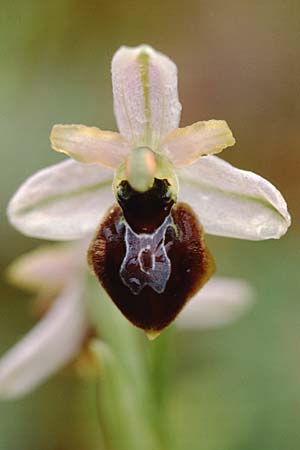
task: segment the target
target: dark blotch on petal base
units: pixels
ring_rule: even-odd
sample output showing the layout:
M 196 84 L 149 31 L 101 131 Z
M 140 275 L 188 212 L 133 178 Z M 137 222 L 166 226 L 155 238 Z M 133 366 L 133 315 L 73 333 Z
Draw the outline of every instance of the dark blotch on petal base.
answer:
M 125 233 L 127 225 L 121 208 L 117 204 L 111 209 L 99 228 L 89 250 L 89 262 L 102 285 L 121 312 L 136 326 L 143 329 L 149 338 L 154 338 L 167 326 L 173 321 L 186 303 L 208 280 L 213 273 L 215 268 L 214 261 L 205 244 L 203 236 L 203 230 L 191 208 L 187 204 L 179 203 L 171 208 L 170 217 L 166 227 L 163 244 L 170 264 L 170 274 L 164 289 L 161 294 L 147 284 L 137 294 L 125 284 L 120 275 L 120 269 L 126 253 Z M 145 252 L 142 263 L 146 266 L 152 266 L 149 257 Z M 137 269 L 137 274 L 140 270 L 140 265 Z

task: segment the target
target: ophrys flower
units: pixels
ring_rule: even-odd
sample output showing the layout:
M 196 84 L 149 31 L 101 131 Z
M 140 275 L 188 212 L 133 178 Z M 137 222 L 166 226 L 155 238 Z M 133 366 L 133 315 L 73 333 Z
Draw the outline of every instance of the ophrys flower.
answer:
M 213 261 L 205 245 L 199 219 L 205 231 L 212 234 L 255 240 L 278 238 L 285 233 L 291 222 L 284 199 L 276 188 L 258 175 L 235 168 L 212 154 L 234 144 L 234 139 L 226 122 L 215 120 L 199 122 L 184 128 L 178 128 L 181 108 L 178 98 L 176 65 L 169 59 L 146 45 L 131 49 L 123 47 L 116 52 L 112 64 L 112 76 L 115 114 L 120 134 L 80 125 L 57 125 L 52 129 L 51 140 L 54 149 L 66 153 L 77 161 L 64 162 L 41 171 L 26 181 L 11 201 L 8 212 L 11 222 L 24 234 L 49 239 L 76 239 L 95 231 L 100 221 L 104 218 L 90 247 L 89 260 L 100 281 L 120 310 L 136 325 L 144 329 L 149 336 L 155 336 L 175 317 L 184 305 L 210 277 L 214 268 Z M 112 181 L 115 198 L 119 205 L 113 207 Z

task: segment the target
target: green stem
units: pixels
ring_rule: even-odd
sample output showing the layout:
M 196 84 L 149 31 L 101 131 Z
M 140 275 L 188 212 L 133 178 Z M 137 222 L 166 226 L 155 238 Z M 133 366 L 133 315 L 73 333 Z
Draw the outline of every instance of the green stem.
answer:
M 148 341 L 142 332 L 131 325 L 120 313 L 93 277 L 89 281 L 89 290 L 90 294 L 89 303 L 91 317 L 102 340 L 93 340 L 92 349 L 98 358 L 101 370 L 101 385 L 100 402 L 102 419 L 105 423 L 114 449 L 121 450 L 167 450 L 168 444 L 166 405 L 170 371 L 170 353 L 173 331 L 166 331 L 153 342 Z
M 171 326 L 162 333 L 152 344 L 150 350 L 150 371 L 152 392 L 155 408 L 153 418 L 153 423 L 163 445 L 163 448 L 173 448 L 170 443 L 171 436 L 170 435 L 168 423 L 168 402 L 170 394 L 170 389 L 174 372 L 174 327 Z

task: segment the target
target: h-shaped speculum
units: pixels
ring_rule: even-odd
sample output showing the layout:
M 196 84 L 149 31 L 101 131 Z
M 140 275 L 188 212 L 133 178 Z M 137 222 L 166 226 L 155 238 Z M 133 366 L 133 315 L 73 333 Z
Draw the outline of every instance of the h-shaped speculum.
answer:
M 144 287 L 149 286 L 158 293 L 163 293 L 171 273 L 171 263 L 166 251 L 165 242 L 165 237 L 168 227 L 175 227 L 170 214 L 160 226 L 153 233 L 149 234 L 144 233 L 140 234 L 135 233 L 129 225 L 125 223 L 126 230 L 125 235 L 126 253 L 120 268 L 120 276 L 123 282 L 130 290 L 134 295 L 138 295 Z

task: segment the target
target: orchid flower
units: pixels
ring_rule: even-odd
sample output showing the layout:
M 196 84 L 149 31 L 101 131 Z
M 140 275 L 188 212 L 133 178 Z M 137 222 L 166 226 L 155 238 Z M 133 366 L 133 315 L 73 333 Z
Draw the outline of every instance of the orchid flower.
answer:
M 79 353 L 90 328 L 84 294 L 84 268 L 85 264 L 84 251 L 84 246 L 81 242 L 75 245 L 62 245 L 43 246 L 20 257 L 8 268 L 7 273 L 8 280 L 13 284 L 33 294 L 40 309 L 48 308 L 49 298 L 52 306 L 29 333 L 0 359 L 0 398 L 15 398 L 29 392 L 46 379 L 75 358 Z
M 44 302 L 50 301 L 51 305 L 45 314 L 29 333 L 25 336 L 0 359 L 0 398 L 17 398 L 30 392 L 37 386 L 77 357 L 80 353 L 87 335 L 92 326 L 86 301 L 88 296 L 85 281 L 89 269 L 83 257 L 87 242 L 68 244 L 45 245 L 20 257 L 8 267 L 7 274 L 8 280 L 13 284 L 34 295 L 39 306 L 45 310 Z M 214 277 L 195 297 L 187 306 L 176 323 L 179 330 L 192 329 L 199 329 L 230 324 L 249 308 L 252 302 L 253 294 L 248 284 L 242 280 L 218 277 Z
M 280 193 L 271 183 L 254 173 L 238 169 L 213 155 L 236 143 L 226 122 L 222 120 L 210 120 L 179 128 L 181 105 L 178 98 L 176 66 L 169 58 L 146 45 L 134 48 L 122 47 L 115 53 L 112 62 L 112 77 L 114 108 L 119 133 L 81 125 L 55 125 L 50 136 L 53 149 L 73 158 L 40 171 L 28 179 L 19 189 L 9 204 L 8 215 L 12 224 L 25 235 L 54 240 L 73 240 L 95 233 L 89 251 L 89 263 L 102 285 L 121 312 L 135 325 L 143 329 L 150 338 L 157 336 L 177 315 L 183 307 L 207 281 L 214 272 L 214 261 L 204 242 L 204 233 L 251 240 L 261 240 L 281 237 L 290 225 L 290 218 L 285 201 Z

